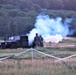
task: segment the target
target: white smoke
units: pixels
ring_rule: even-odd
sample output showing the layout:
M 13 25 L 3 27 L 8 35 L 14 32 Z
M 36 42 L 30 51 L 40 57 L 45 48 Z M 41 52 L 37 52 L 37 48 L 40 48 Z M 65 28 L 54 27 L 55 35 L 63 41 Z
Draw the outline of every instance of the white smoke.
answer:
M 45 37 L 44 40 L 46 42 L 58 43 L 60 40 L 61 42 L 63 38 L 62 35 L 55 34 L 57 35 L 53 35 Z
M 68 18 L 69 19 L 67 19 L 63 22 L 62 23 L 62 18 L 60 17 L 55 18 L 51 18 L 47 15 L 43 14 L 45 15 L 40 14 L 42 15 L 38 15 L 36 21 L 34 30 L 33 28 L 28 35 L 29 39 L 29 41 L 30 45 L 33 41 L 36 33 L 38 33 L 38 34 L 43 36 L 41 37 L 43 37 L 45 42 L 59 43 L 57 42 L 62 41 L 63 37 L 64 36 L 68 35 L 70 33 L 69 28 L 68 29 L 70 22 L 73 20 Z

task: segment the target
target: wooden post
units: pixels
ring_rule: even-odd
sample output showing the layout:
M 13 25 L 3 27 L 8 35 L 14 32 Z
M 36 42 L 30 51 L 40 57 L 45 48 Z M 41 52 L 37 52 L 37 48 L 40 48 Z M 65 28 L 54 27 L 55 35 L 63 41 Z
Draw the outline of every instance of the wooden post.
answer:
M 33 49 L 31 47 L 31 50 L 32 60 L 34 59 L 33 53 Z

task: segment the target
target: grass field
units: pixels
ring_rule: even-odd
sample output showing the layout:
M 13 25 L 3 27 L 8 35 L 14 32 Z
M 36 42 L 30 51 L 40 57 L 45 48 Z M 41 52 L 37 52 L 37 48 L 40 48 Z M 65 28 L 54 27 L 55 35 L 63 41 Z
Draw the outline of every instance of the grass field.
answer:
M 27 52 L 16 57 L 13 58 L 15 59 L 7 59 L 2 61 L 4 62 L 0 62 L 0 75 L 76 75 L 76 57 L 75 57 L 65 60 L 65 62 L 60 61 L 56 62 L 53 62 L 57 59 L 50 58 L 44 55 L 42 55 L 36 52 L 32 52 L 34 53 L 34 59 L 32 60 L 31 54 L 30 50 L 29 52 Z M 53 48 L 47 47 L 49 48 L 37 48 L 37 50 L 38 50 L 45 53 L 59 57 L 63 57 L 61 58 L 74 54 L 76 54 L 76 48 Z M 1 48 L 0 53 L 0 57 L 12 55 L 14 55 L 21 52 L 27 50 L 25 49 L 20 48 L 18 49 L 8 49 L 2 50 Z
M 74 57 L 67 59 L 64 61 L 60 61 L 54 62 L 58 59 L 54 59 L 38 53 L 34 51 L 33 52 L 33 61 L 32 58 L 32 52 L 30 51 L 27 52 L 19 55 L 20 56 L 15 56 L 15 55 L 21 52 L 23 52 L 27 50 L 26 48 L 22 49 L 23 48 L 20 48 L 16 49 L 0 49 L 0 60 L 3 57 L 14 55 L 14 56 L 13 58 L 4 60 L 2 61 L 0 61 L 0 75 L 76 75 L 76 57 Z M 65 37 L 65 39 L 63 39 L 60 43 L 56 44 L 52 44 L 50 47 L 40 48 L 36 48 L 37 50 L 47 54 L 52 55 L 57 57 L 62 58 L 75 54 L 76 54 L 76 46 L 75 48 L 76 44 L 75 45 L 76 41 L 76 38 L 69 38 Z M 73 44 L 74 46 L 71 45 Z

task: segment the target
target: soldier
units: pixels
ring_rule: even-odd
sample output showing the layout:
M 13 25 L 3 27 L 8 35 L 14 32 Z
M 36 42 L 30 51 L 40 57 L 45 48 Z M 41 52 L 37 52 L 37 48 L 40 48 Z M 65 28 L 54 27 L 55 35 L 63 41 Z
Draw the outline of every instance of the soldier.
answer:
M 34 38 L 34 42 L 36 47 L 39 47 L 40 45 L 39 39 L 40 40 L 37 32 L 36 35 Z
M 43 38 L 40 34 L 39 40 L 40 38 L 40 46 L 43 47 Z

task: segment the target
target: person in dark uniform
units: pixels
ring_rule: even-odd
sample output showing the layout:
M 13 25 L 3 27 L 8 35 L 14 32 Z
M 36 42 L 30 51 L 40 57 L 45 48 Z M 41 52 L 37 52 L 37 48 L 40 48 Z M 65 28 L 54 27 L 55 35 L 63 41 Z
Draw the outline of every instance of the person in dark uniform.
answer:
M 34 38 L 35 47 L 39 47 L 40 45 L 40 40 L 39 42 L 40 38 L 38 35 L 38 33 L 36 33 L 36 36 Z
M 43 38 L 40 34 L 39 41 L 40 39 L 40 46 L 43 47 Z

